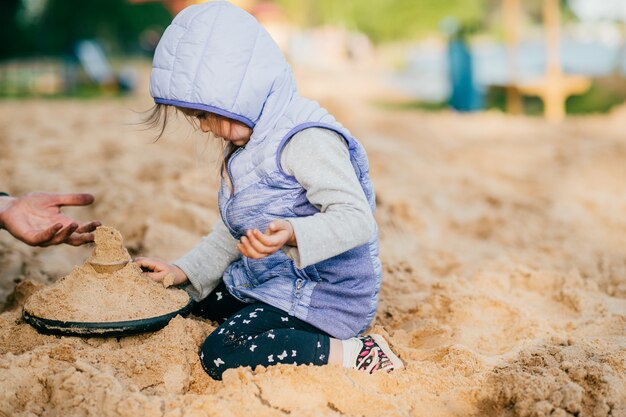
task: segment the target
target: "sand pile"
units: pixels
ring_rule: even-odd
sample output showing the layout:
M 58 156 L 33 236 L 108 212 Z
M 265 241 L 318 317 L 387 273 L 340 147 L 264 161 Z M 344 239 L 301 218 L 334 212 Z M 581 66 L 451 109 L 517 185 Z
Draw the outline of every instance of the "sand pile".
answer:
M 601 417 L 621 415 L 626 411 L 623 400 L 624 392 L 623 376 L 617 375 L 616 369 L 623 369 L 624 362 L 623 345 L 621 350 L 604 344 L 589 345 L 567 341 L 561 343 L 541 346 L 521 352 L 518 358 L 510 364 L 495 369 L 486 384 L 489 388 L 483 393 L 484 401 L 480 408 L 488 415 L 514 415 L 522 417 L 575 416 L 586 416 Z
M 190 301 L 186 291 L 176 289 L 166 289 L 160 284 L 154 282 L 143 275 L 140 267 L 133 263 L 126 264 L 123 268 L 111 273 L 98 273 L 90 263 L 110 264 L 130 261 L 130 256 L 124 247 L 121 234 L 115 229 L 102 226 L 95 231 L 95 247 L 92 254 L 84 265 L 76 267 L 66 276 L 60 279 L 54 284 L 42 289 L 27 299 L 23 309 L 30 314 L 40 318 L 73 322 L 117 322 L 150 318 L 165 315 L 183 308 Z
M 85 339 L 42 335 L 20 320 L 20 306 L 27 295 L 45 287 L 89 256 L 89 248 L 30 249 L 0 233 L 0 287 L 3 298 L 14 291 L 0 318 L 0 416 L 249 416 L 442 416 L 626 416 L 626 130 L 624 109 L 609 115 L 570 120 L 554 126 L 537 119 L 511 118 L 497 114 L 467 115 L 389 112 L 334 100 L 331 110 L 361 138 L 369 153 L 373 180 L 378 192 L 378 213 L 384 274 L 378 313 L 372 330 L 384 334 L 407 368 L 389 375 L 368 376 L 334 367 L 280 366 L 264 369 L 227 371 L 222 382 L 214 382 L 203 372 L 196 350 L 215 325 L 196 318 L 177 318 L 159 332 L 117 339 Z M 98 205 L 75 214 L 82 219 L 99 218 L 122 232 L 131 256 L 146 255 L 172 260 L 194 246 L 218 217 L 215 198 L 220 173 L 201 136 L 163 137 L 155 146 L 149 133 L 140 132 L 120 122 L 120 108 L 148 108 L 148 103 L 105 101 L 0 103 L 0 149 L 0 171 L 7 190 L 16 193 L 40 189 L 88 191 L 96 193 Z M 64 159 L 89 160 L 89 164 L 62 164 Z
M 104 226 L 100 226 L 94 233 L 95 247 L 91 255 L 86 261 L 90 263 L 101 264 L 112 264 L 128 262 L 132 259 L 131 258 L 125 246 L 124 248 L 122 235 L 116 230 L 112 228 Z

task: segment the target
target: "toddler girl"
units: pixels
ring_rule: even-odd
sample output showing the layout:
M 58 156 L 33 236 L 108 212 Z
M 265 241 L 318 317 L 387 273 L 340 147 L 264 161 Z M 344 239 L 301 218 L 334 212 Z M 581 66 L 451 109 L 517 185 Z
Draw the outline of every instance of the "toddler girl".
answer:
M 376 310 L 381 277 L 376 224 L 373 217 L 375 198 L 368 172 L 367 155 L 358 141 L 322 107 L 298 94 L 291 69 L 271 37 L 251 15 L 225 1 L 215 1 L 183 9 L 164 33 L 155 53 L 151 78 L 151 93 L 157 105 L 150 120 L 164 129 L 168 109 L 172 107 L 197 121 L 201 130 L 222 138 L 226 145 L 219 201 L 221 219 L 197 246 L 172 264 L 141 257 L 135 262 L 151 271 L 148 275 L 157 282 L 174 273 L 176 284 L 189 283 L 188 290 L 197 302 L 193 313 L 221 323 L 200 348 L 201 363 L 210 376 L 219 380 L 226 369 L 242 366 L 268 366 L 279 363 L 323 365 L 333 363 L 370 372 L 402 368 L 402 364 L 379 335 L 359 336 L 371 322 Z

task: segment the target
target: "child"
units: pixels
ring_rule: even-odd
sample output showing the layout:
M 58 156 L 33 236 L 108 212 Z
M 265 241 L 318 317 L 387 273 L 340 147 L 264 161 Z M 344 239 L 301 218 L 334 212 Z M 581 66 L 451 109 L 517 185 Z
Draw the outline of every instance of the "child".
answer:
M 168 109 L 173 107 L 197 121 L 201 130 L 222 138 L 226 145 L 219 202 L 222 221 L 216 222 L 211 233 L 173 265 L 142 257 L 135 262 L 151 271 L 148 276 L 159 282 L 172 273 L 176 284 L 190 283 L 189 291 L 197 302 L 193 313 L 221 323 L 202 345 L 199 357 L 209 376 L 219 380 L 226 369 L 244 366 L 283 364 L 337 364 L 370 372 L 402 368 L 402 362 L 394 355 L 380 335 L 358 337 L 374 318 L 381 278 L 376 225 L 372 214 L 376 200 L 368 172 L 367 154 L 357 140 L 317 103 L 299 96 L 289 65 L 269 35 L 251 15 L 225 1 L 214 1 L 184 9 L 165 32 L 156 50 L 151 77 L 151 93 L 157 105 L 149 121 L 164 128 Z

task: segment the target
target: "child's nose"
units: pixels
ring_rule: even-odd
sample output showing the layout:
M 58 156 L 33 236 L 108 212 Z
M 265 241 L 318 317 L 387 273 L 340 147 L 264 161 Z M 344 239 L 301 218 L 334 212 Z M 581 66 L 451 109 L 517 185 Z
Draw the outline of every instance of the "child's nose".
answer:
M 202 118 L 204 119 L 200 119 L 200 129 L 205 133 L 209 133 L 210 130 L 209 125 L 209 124 L 206 118 Z

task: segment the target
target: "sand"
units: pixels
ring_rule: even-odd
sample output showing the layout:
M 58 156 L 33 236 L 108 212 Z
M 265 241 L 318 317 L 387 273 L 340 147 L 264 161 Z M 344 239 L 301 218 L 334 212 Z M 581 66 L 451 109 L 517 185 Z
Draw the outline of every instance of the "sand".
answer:
M 99 273 L 92 267 L 91 262 L 106 263 L 124 262 L 131 259 L 124 245 L 120 232 L 111 227 L 101 226 L 95 232 L 95 245 L 92 253 L 84 264 L 76 267 L 66 276 L 61 278 L 53 284 L 37 291 L 25 300 L 24 310 L 35 317 L 57 321 L 101 323 L 120 322 L 158 317 L 180 310 L 189 303 L 189 297 L 185 291 L 174 288 L 167 290 L 160 284 L 153 281 L 144 275 L 138 265 L 131 263 L 112 273 Z
M 162 283 L 163 287 L 168 288 L 174 285 L 175 279 L 175 278 L 174 274 L 170 273 L 167 273 L 163 279 Z
M 29 248 L 0 233 L 0 294 L 9 299 L 0 318 L 0 416 L 274 416 L 287 414 L 299 416 L 562 416 L 625 417 L 626 413 L 626 145 L 626 107 L 607 115 L 571 119 L 560 125 L 549 125 L 538 119 L 510 117 L 496 113 L 463 116 L 450 113 L 390 112 L 343 98 L 318 96 L 364 143 L 370 156 L 372 177 L 378 192 L 378 209 L 384 277 L 378 313 L 371 330 L 384 335 L 407 367 L 389 375 L 365 375 L 335 367 L 281 366 L 227 371 L 222 382 L 212 381 L 201 368 L 196 351 L 215 324 L 192 317 L 175 319 L 159 332 L 126 338 L 89 339 L 43 336 L 19 319 L 19 309 L 27 295 L 66 275 L 89 255 L 90 248 Z M 217 218 L 216 195 L 219 173 L 211 147 L 199 135 L 170 133 L 153 145 L 149 134 L 126 124 L 137 116 L 123 110 L 149 107 L 144 98 L 124 100 L 0 102 L 0 168 L 4 188 L 16 194 L 32 190 L 89 191 L 96 193 L 97 204 L 89 209 L 69 211 L 84 219 L 97 218 L 121 231 L 131 256 L 146 255 L 172 260 L 194 246 Z
M 98 264 L 110 264 L 126 262 L 130 261 L 131 258 L 127 250 L 123 244 L 123 238 L 120 232 L 111 227 L 99 226 L 94 233 L 94 240 L 95 248 L 86 262 Z

